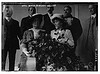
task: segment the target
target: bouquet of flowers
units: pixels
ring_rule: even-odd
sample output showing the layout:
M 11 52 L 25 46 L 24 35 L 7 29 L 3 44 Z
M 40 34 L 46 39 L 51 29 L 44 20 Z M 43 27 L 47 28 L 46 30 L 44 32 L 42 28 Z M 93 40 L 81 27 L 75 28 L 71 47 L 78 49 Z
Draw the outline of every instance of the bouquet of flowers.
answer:
M 31 51 L 35 50 L 36 64 L 36 70 L 43 71 L 75 71 L 86 70 L 83 63 L 81 62 L 79 57 L 74 55 L 71 51 L 71 47 L 70 49 L 67 45 L 57 42 L 56 40 L 51 39 L 49 35 L 44 36 L 46 37 L 42 37 L 36 40 L 36 42 L 35 44 L 33 40 L 33 43 L 31 40 L 30 47 L 33 47 L 30 49 L 34 49 L 29 51 L 33 52 Z

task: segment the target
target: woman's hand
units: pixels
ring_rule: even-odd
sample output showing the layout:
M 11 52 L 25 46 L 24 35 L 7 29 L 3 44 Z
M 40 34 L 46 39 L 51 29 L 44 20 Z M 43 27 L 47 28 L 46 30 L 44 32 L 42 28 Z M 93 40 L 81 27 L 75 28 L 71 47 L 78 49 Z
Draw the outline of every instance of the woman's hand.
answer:
M 27 49 L 23 49 L 22 53 L 23 51 L 27 57 L 31 56 L 28 51 L 25 50 Z
M 61 43 L 65 43 L 65 39 L 62 38 L 57 40 Z
M 25 48 L 25 44 L 22 43 L 20 46 L 20 48 L 22 51 L 23 52 L 24 52 L 26 56 L 30 56 L 29 51 L 28 53 L 26 46 Z
M 70 40 L 68 40 L 67 43 L 71 46 L 73 47 L 74 46 L 74 42 Z
M 62 38 L 61 40 L 60 38 L 58 42 L 65 44 L 67 44 L 71 47 L 74 47 L 74 41 L 72 41 L 68 38 Z

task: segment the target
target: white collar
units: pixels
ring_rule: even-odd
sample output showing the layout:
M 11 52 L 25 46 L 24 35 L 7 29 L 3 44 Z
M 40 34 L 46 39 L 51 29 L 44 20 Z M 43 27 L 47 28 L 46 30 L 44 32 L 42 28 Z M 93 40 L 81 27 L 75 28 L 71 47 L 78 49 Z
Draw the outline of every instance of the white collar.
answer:
M 36 13 L 32 15 L 28 15 L 31 17 L 36 16 L 34 15 L 42 14 L 40 13 Z
M 96 17 L 96 13 L 92 15 L 91 14 L 91 19 L 92 17 L 95 18 Z
M 5 17 L 5 19 L 9 22 L 11 19 L 11 17 Z
M 52 14 L 48 13 L 46 13 L 50 16 L 49 17 L 53 16 L 53 12 Z
M 31 15 L 28 15 L 31 17 L 35 15 L 35 14 Z

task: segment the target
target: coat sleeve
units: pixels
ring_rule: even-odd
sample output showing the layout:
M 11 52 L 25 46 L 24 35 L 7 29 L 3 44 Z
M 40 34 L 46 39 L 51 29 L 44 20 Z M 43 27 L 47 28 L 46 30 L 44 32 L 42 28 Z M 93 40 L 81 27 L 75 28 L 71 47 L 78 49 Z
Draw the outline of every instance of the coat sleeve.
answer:
M 21 35 L 23 38 L 24 33 L 26 29 L 25 23 L 26 24 L 28 24 L 24 22 L 26 22 L 24 17 L 21 21 Z
M 17 35 L 20 40 L 22 39 L 21 34 L 21 30 L 19 26 L 19 22 L 17 20 L 16 25 L 17 31 Z
M 81 23 L 79 19 L 76 19 L 76 28 L 75 26 L 76 29 L 74 31 L 74 37 L 76 41 L 78 40 L 81 35 L 83 30 L 82 29 Z

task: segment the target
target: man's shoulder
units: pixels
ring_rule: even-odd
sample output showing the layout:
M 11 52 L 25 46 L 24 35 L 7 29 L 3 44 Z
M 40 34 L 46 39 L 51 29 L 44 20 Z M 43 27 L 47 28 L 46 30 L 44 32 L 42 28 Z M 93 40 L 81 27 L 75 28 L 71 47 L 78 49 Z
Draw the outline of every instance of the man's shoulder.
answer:
M 12 19 L 13 22 L 19 23 L 16 19 Z
M 32 33 L 34 31 L 31 29 L 29 29 L 24 32 L 25 34 Z
M 44 16 L 48 16 L 47 12 L 46 14 L 45 12 Z
M 48 15 L 46 12 L 44 15 Z
M 48 13 L 44 14 L 44 19 L 47 20 L 46 22 L 50 19 L 48 14 L 46 14 Z
M 25 16 L 27 17 L 22 18 L 22 20 L 25 20 L 29 18 L 29 16 Z
M 89 24 L 91 19 L 91 17 L 87 17 L 89 18 L 86 18 L 84 23 L 85 23 Z
M 79 21 L 80 21 L 79 18 L 73 17 L 74 20 Z

